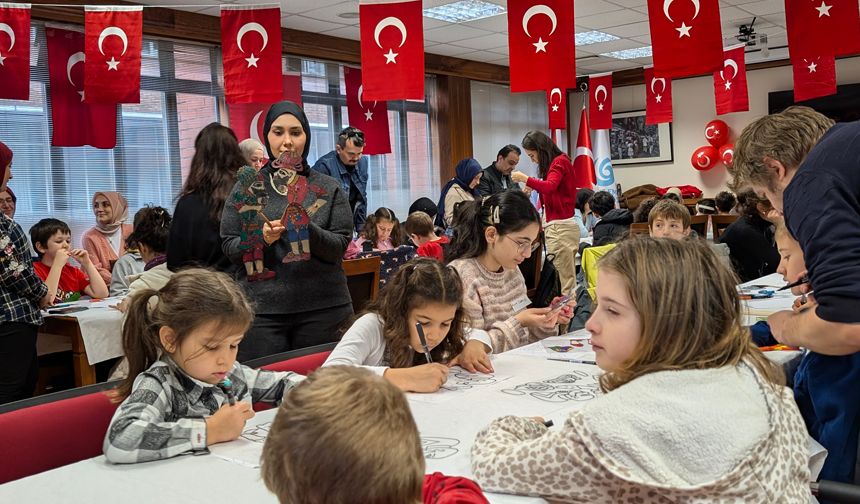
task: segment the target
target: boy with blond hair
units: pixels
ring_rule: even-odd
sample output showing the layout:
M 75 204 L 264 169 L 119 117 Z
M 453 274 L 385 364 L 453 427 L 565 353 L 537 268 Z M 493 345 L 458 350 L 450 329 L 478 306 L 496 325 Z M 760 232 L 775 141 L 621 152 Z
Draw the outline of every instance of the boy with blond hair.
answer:
M 678 240 L 682 239 L 690 235 L 691 229 L 691 218 L 688 210 L 682 205 L 671 199 L 662 199 L 657 202 L 648 214 L 649 233 L 652 238 L 670 238 Z
M 330 366 L 316 371 L 286 395 L 274 420 L 263 448 L 261 471 L 265 486 L 277 496 L 281 504 L 342 504 L 357 503 L 390 504 L 444 503 L 446 497 L 458 497 L 460 503 L 487 503 L 477 484 L 464 478 L 447 478 L 438 473 L 424 477 L 425 465 L 419 433 L 404 394 L 387 380 L 364 369 L 350 366 Z

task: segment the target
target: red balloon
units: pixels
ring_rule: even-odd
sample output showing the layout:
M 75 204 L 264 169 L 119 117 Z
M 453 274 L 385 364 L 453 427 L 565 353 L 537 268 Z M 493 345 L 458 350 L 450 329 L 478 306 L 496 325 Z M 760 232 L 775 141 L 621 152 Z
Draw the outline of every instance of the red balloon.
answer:
M 719 148 L 719 154 L 722 161 L 727 168 L 732 168 L 733 164 L 733 151 L 734 147 L 732 143 L 728 143 Z
M 703 171 L 711 170 L 720 160 L 718 150 L 709 144 L 698 148 L 693 153 L 691 159 L 691 164 L 696 170 Z
M 723 120 L 713 120 L 706 125 L 705 132 L 705 137 L 710 144 L 716 148 L 718 148 L 727 143 L 729 136 L 729 127 Z

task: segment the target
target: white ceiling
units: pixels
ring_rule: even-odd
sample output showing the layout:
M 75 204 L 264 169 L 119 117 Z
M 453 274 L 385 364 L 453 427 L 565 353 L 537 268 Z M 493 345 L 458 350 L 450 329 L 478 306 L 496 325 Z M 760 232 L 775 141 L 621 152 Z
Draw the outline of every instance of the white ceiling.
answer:
M 651 58 L 621 60 L 598 55 L 605 52 L 649 46 L 651 42 L 647 13 L 647 0 L 575 0 L 575 20 L 577 33 L 596 30 L 619 36 L 620 40 L 576 47 L 577 71 L 579 75 L 636 68 L 651 63 Z M 507 31 L 507 15 L 503 14 L 470 22 L 454 24 L 424 17 L 425 52 L 508 66 Z M 720 0 L 722 27 L 726 45 L 738 42 L 734 38 L 740 25 L 749 24 L 755 15 L 755 33 L 768 35 L 769 56 L 764 57 L 760 51 L 748 49 L 747 63 L 758 61 L 787 58 L 787 41 L 783 0 Z M 338 14 L 358 11 L 358 0 L 281 0 L 282 26 L 289 28 L 350 39 L 359 40 L 358 19 L 342 19 Z M 144 0 L 144 2 L 160 5 L 180 5 L 182 9 L 216 16 L 220 13 L 217 7 L 200 8 L 186 7 L 196 0 Z M 455 0 L 423 0 L 424 7 L 443 5 Z M 231 0 L 223 3 L 258 4 L 266 0 Z M 505 6 L 506 0 L 487 0 Z M 198 0 L 202 5 L 211 4 L 211 0 Z

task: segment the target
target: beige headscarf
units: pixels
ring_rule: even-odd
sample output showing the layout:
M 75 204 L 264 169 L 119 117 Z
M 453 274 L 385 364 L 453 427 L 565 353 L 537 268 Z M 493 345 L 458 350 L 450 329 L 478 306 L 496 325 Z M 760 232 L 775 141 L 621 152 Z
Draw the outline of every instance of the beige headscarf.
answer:
M 108 191 L 103 192 L 99 191 L 93 195 L 92 204 L 94 205 L 97 197 L 100 195 L 106 198 L 111 205 L 114 212 L 114 218 L 112 222 L 105 225 L 100 223 L 96 219 L 96 229 L 103 234 L 113 234 L 128 218 L 128 204 L 126 199 L 118 192 Z

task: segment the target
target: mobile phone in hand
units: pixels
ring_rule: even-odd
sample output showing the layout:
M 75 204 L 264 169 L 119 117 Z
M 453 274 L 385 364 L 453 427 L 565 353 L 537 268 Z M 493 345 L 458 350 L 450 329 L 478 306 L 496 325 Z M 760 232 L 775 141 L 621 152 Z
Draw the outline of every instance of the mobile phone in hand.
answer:
M 550 309 L 548 315 L 552 314 L 562 309 L 566 305 L 570 302 L 571 298 L 569 295 L 565 295 L 558 298 L 551 303 L 549 307 Z

